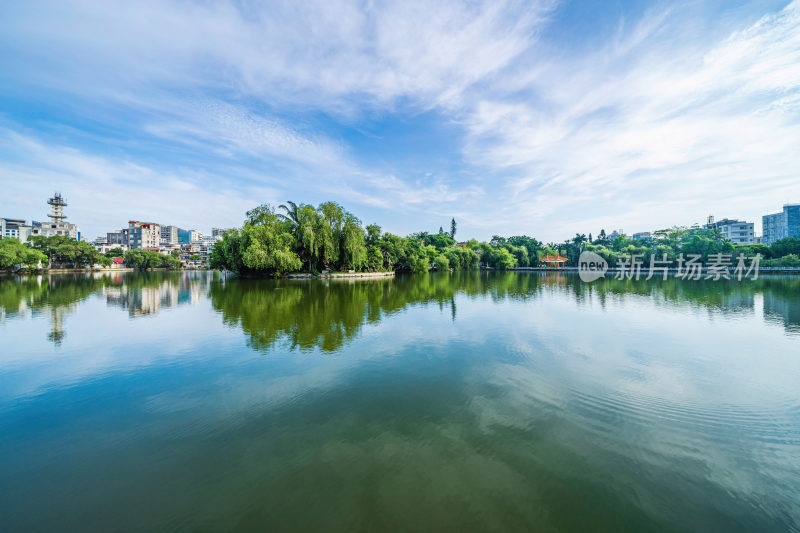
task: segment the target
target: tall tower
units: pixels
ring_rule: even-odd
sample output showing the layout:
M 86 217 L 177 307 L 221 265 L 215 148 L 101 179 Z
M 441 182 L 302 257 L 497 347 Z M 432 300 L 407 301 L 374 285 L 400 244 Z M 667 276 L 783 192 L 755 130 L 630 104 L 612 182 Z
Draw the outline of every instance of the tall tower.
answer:
M 53 220 L 54 223 L 63 223 L 67 217 L 63 214 L 64 208 L 67 204 L 59 192 L 56 192 L 53 197 L 49 199 L 47 203 L 51 206 L 51 214 L 47 215 Z

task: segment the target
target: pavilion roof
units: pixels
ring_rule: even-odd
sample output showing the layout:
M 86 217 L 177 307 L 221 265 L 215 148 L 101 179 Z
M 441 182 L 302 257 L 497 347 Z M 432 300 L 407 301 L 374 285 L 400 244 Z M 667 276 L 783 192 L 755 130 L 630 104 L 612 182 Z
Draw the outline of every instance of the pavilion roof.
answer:
M 568 261 L 568 258 L 564 257 L 557 253 L 554 257 L 548 254 L 540 259 L 538 260 L 541 262 L 564 262 Z

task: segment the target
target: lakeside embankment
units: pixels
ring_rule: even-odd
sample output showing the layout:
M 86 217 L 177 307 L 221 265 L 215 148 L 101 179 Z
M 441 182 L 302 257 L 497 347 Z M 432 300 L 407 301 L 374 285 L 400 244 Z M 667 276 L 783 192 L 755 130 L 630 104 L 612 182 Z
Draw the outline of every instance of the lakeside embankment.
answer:
M 69 274 L 92 273 L 117 273 L 159 271 L 164 272 L 183 272 L 210 271 L 215 269 L 203 268 L 190 268 L 176 269 L 162 268 L 138 269 L 131 267 L 122 267 L 120 268 L 56 268 L 34 269 L 4 270 L 0 270 L 0 276 L 5 275 L 17 276 L 22 275 Z
M 318 275 L 307 273 L 295 273 L 284 276 L 289 279 L 318 279 L 341 278 L 376 278 L 395 277 L 395 271 L 389 271 L 387 272 L 351 272 L 345 273 L 341 272 L 323 273 Z
M 217 269 L 205 269 L 195 268 L 176 270 L 160 268 L 141 270 L 130 268 L 100 269 L 68 269 L 60 268 L 58 269 L 44 269 L 29 271 L 0 271 L 0 276 L 38 275 L 100 273 L 124 273 L 154 271 L 194 272 L 205 271 L 213 271 Z M 347 278 L 380 278 L 395 277 L 396 271 L 388 272 L 360 272 L 344 273 L 340 272 L 319 274 L 303 273 L 294 273 L 278 276 L 286 279 L 324 279 Z M 562 268 L 518 267 L 505 269 L 481 268 L 480 271 L 515 272 L 548 272 L 577 274 L 579 271 L 578 267 L 567 266 Z M 762 267 L 758 269 L 758 274 L 779 274 L 800 276 L 800 267 Z M 276 277 L 272 275 L 264 275 L 240 274 L 240 277 L 253 278 Z M 666 271 L 672 277 L 685 273 L 673 268 Z M 606 274 L 619 274 L 622 270 L 615 267 L 607 269 Z M 649 268 L 645 264 L 640 271 L 640 275 L 649 275 Z M 653 277 L 663 276 L 663 270 L 655 270 Z M 708 275 L 709 271 L 706 267 L 700 270 L 700 275 Z M 733 276 L 734 272 L 730 270 L 728 275 Z M 231 271 L 216 270 L 222 273 Z M 625 274 L 631 271 L 624 269 Z
M 557 268 L 529 267 L 516 267 L 505 269 L 507 271 L 530 271 L 553 272 L 563 272 L 578 273 L 580 268 L 572 266 Z M 764 273 L 800 274 L 800 267 L 759 267 L 758 272 Z M 621 269 L 614 267 L 609 267 L 606 272 L 611 273 L 630 272 L 630 268 Z M 668 274 L 682 274 L 686 271 L 680 271 L 675 268 L 666 269 Z M 640 271 L 643 275 L 649 273 L 649 265 L 642 264 Z M 710 270 L 705 266 L 699 269 L 702 274 L 707 274 Z M 663 276 L 663 269 L 654 269 L 654 276 L 661 274 Z M 499 269 L 486 268 L 482 270 L 489 270 L 494 271 Z M 731 268 L 728 273 L 733 275 L 733 269 Z

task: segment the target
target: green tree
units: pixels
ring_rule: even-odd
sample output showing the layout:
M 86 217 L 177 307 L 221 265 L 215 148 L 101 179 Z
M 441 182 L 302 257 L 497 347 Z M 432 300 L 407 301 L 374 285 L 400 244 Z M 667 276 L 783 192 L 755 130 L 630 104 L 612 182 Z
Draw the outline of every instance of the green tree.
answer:
M 443 254 L 438 254 L 433 263 L 437 271 L 445 271 L 450 269 L 450 263 L 447 257 Z
M 171 255 L 166 255 L 152 250 L 136 249 L 125 251 L 124 258 L 125 265 L 141 270 L 160 268 L 175 269 L 180 269 L 182 265 L 181 261 L 177 258 Z
M 457 224 L 454 218 L 451 219 L 450 232 L 450 237 L 455 240 L 455 236 L 457 228 Z
M 492 238 L 489 243 L 492 247 L 498 248 L 504 246 L 507 242 L 505 238 L 497 235 L 493 235 Z
M 77 240 L 65 235 L 43 236 L 32 236 L 29 240 L 32 247 L 47 255 L 49 265 L 54 265 L 79 268 L 90 267 L 97 264 L 106 265 L 112 263 L 108 257 L 100 253 L 88 242 Z
M 496 250 L 494 258 L 494 264 L 495 268 L 504 269 L 513 268 L 517 266 L 517 259 L 505 247 L 500 249 Z
M 523 235 L 521 236 L 512 236 L 507 239 L 507 243 L 516 246 L 522 246 L 527 250 L 528 260 L 528 265 L 537 261 L 539 256 L 539 251 L 542 250 L 542 243 L 534 238 Z M 525 264 L 520 266 L 526 266 Z
M 479 261 L 478 255 L 472 249 L 457 246 L 445 250 L 444 255 L 448 260 L 451 267 L 457 270 L 472 270 L 477 269 Z
M 525 267 L 529 266 L 529 258 L 528 251 L 525 247 L 521 246 L 515 246 L 511 244 L 507 244 L 504 248 L 510 252 L 514 256 L 516 260 L 516 266 Z
M 778 258 L 782 258 L 788 255 L 800 255 L 800 238 L 796 237 L 789 237 L 776 241 L 770 245 L 770 253 L 772 257 Z
M 279 227 L 272 225 L 256 225 L 245 228 L 249 235 L 249 244 L 244 251 L 243 262 L 249 269 L 253 270 L 279 273 L 292 272 L 300 270 L 302 266 L 302 262 L 292 248 L 292 234 L 281 232 Z
M 124 253 L 124 251 L 121 247 L 117 247 L 106 251 L 104 254 L 106 257 L 111 258 L 123 257 Z
M 0 269 L 10 269 L 22 266 L 29 268 L 37 267 L 41 263 L 47 263 L 47 256 L 42 252 L 25 245 L 15 238 L 0 238 Z
M 778 258 L 769 259 L 762 262 L 762 266 L 773 267 L 800 267 L 800 257 L 793 254 L 789 254 L 782 257 Z

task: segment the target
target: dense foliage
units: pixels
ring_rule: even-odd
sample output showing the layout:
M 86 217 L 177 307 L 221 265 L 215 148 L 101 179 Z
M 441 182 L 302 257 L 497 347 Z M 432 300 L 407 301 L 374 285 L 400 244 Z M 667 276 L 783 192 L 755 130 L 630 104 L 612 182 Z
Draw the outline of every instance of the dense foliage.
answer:
M 378 271 L 401 270 L 424 272 L 432 269 L 477 269 L 478 257 L 472 250 L 456 247 L 453 237 L 456 228 L 455 221 L 451 220 L 451 232 L 434 234 L 420 233 L 405 238 L 382 232 L 381 228 L 374 224 L 362 227 L 360 220 L 341 206 L 333 202 L 324 202 L 317 207 L 290 202 L 279 207 L 280 213 L 266 204 L 249 211 L 242 229 L 228 230 L 222 240 L 215 245 L 211 255 L 211 267 L 243 272 L 262 272 L 273 273 L 339 271 Z
M 135 249 L 124 252 L 124 260 L 125 264 L 134 268 L 141 270 L 156 268 L 179 269 L 183 266 L 179 258 L 171 255 L 166 255 L 152 250 Z
M 33 249 L 41 252 L 45 255 L 50 266 L 82 268 L 98 265 L 106 266 L 111 264 L 111 259 L 97 251 L 91 244 L 85 241 L 80 241 L 64 235 L 55 235 L 53 236 L 36 236 L 30 237 L 29 242 Z
M 692 228 L 671 228 L 673 229 L 656 231 L 653 238 L 641 240 L 630 240 L 621 235 L 612 241 L 605 238 L 605 233 L 601 232 L 601 237 L 590 243 L 583 235 L 578 235 L 571 241 L 562 246 L 572 262 L 578 257 L 581 249 L 593 251 L 607 260 L 609 264 L 616 263 L 621 255 L 640 255 L 648 261 L 651 253 L 660 259 L 666 256 L 667 260 L 674 261 L 682 254 L 686 257 L 691 254 L 698 254 L 705 263 L 711 254 L 729 254 L 735 257 L 741 254 L 750 257 L 760 254 L 764 260 L 762 266 L 794 266 L 800 262 L 797 256 L 800 252 L 800 238 L 781 239 L 770 246 L 759 245 L 735 245 L 725 238 L 723 234 L 714 229 Z
M 698 228 L 674 228 L 655 232 L 651 239 L 632 240 L 620 235 L 611 240 L 602 229 L 595 240 L 581 233 L 562 243 L 543 243 L 532 237 L 524 236 L 503 237 L 495 235 L 489 242 L 469 241 L 459 243 L 454 239 L 457 228 L 455 219 L 451 220 L 449 233 L 442 226 L 436 233 L 420 232 L 404 237 L 382 232 L 380 226 L 373 224 L 362 227 L 360 220 L 335 202 L 322 203 L 318 207 L 288 202 L 277 209 L 265 204 L 250 211 L 242 228 L 228 231 L 222 241 L 216 244 L 211 255 L 211 267 L 239 272 L 256 272 L 278 274 L 297 272 L 317 273 L 328 270 L 339 271 L 400 271 L 423 272 L 431 270 L 472 270 L 480 267 L 503 269 L 539 266 L 542 256 L 559 254 L 567 259 L 567 265 L 577 265 L 581 251 L 590 250 L 605 258 L 611 264 L 617 264 L 622 256 L 639 255 L 647 262 L 652 255 L 674 261 L 681 255 L 699 254 L 705 262 L 712 253 L 752 256 L 760 252 L 767 266 L 794 266 L 799 259 L 800 238 L 784 239 L 769 247 L 760 245 L 735 246 L 717 230 Z
M 35 268 L 41 263 L 46 263 L 48 259 L 46 255 L 40 251 L 25 245 L 15 238 L 2 238 L 0 241 L 0 269 Z
M 117 248 L 110 249 L 105 252 L 104 255 L 110 259 L 122 257 L 124 256 L 124 250 L 120 247 L 115 247 Z

